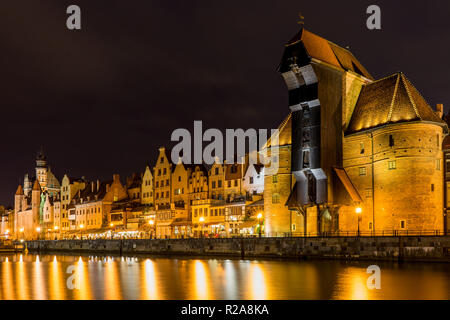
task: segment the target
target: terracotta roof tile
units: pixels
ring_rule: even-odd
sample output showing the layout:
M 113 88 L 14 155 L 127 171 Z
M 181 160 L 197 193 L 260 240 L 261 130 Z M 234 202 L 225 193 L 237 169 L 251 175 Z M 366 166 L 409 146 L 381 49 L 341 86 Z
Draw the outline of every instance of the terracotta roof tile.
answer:
M 366 85 L 362 89 L 346 133 L 349 134 L 370 129 L 389 124 L 411 121 L 430 121 L 445 125 L 445 124 L 435 113 L 416 89 L 402 73 L 398 73 L 393 75 Z

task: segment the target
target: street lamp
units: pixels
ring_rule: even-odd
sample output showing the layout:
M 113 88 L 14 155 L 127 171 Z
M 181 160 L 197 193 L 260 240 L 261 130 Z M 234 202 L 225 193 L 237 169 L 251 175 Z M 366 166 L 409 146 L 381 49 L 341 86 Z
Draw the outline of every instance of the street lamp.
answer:
M 148 222 L 151 227 L 150 232 L 150 239 L 153 239 L 153 230 L 154 220 L 152 219 L 150 220 L 148 221 L 150 222 Z
M 362 208 L 361 207 L 357 207 L 355 210 L 356 214 L 357 214 L 358 222 L 358 227 L 357 234 L 359 238 L 360 235 L 360 223 L 362 211 Z
M 111 221 L 110 226 L 112 229 L 111 235 L 111 239 L 115 238 L 114 237 L 114 231 L 115 233 L 114 226 L 114 225 Z
M 38 227 L 37 226 L 36 231 L 38 234 L 38 238 L 40 241 L 40 233 L 41 229 L 42 228 Z
M 57 233 L 59 229 L 59 227 L 55 225 L 53 229 L 54 229 L 54 233 L 55 233 Z M 56 234 L 55 234 L 55 238 L 56 238 Z
M 262 233 L 262 226 L 261 221 L 262 217 L 262 213 L 258 213 L 257 218 L 258 218 L 259 228 L 259 236 L 261 239 Z
M 83 240 L 82 235 L 82 233 L 84 226 L 83 224 L 80 224 L 79 228 L 80 226 L 80 236 L 81 240 Z
M 203 216 L 199 218 L 199 221 L 202 222 L 201 236 L 203 239 L 203 235 L 204 223 L 205 220 Z

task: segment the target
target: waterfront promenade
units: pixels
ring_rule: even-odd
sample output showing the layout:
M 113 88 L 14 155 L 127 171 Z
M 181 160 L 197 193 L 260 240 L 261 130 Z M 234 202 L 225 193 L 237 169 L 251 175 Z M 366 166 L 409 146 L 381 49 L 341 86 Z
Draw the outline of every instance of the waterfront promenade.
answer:
M 387 237 L 322 237 L 306 238 L 302 237 L 290 238 L 248 238 L 204 239 L 134 239 L 108 240 L 101 239 L 93 240 L 50 240 L 30 241 L 26 242 L 28 250 L 41 253 L 56 252 L 66 253 L 119 254 L 187 255 L 196 256 L 225 256 L 247 258 L 291 258 L 298 259 L 319 258 L 357 260 L 419 261 L 450 262 L 450 236 L 391 236 Z

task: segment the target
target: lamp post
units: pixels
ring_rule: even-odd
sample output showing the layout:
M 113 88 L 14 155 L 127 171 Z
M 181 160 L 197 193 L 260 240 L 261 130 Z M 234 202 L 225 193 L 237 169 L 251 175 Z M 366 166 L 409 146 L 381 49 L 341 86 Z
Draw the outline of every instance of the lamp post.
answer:
M 42 228 L 38 227 L 37 226 L 36 231 L 38 234 L 38 239 L 39 241 L 41 237 L 40 236 L 41 229 Z
M 150 233 L 150 239 L 153 239 L 153 230 L 154 220 L 152 219 L 150 220 L 149 221 L 149 225 L 151 226 Z
M 262 217 L 262 213 L 258 213 L 257 218 L 258 218 L 259 228 L 259 236 L 261 239 L 262 233 L 262 226 L 261 221 Z
M 80 239 L 83 240 L 82 235 L 83 230 L 84 226 L 83 224 L 80 224 L 79 228 L 80 226 Z
M 56 236 L 57 231 L 58 233 L 59 227 L 55 225 L 54 228 L 54 232 Z M 59 236 L 59 238 L 60 238 L 60 237 Z
M 204 217 L 200 217 L 199 221 L 202 222 L 201 234 L 201 238 L 203 238 L 203 234 L 204 224 Z
M 357 234 L 359 238 L 360 235 L 360 224 L 362 209 L 361 207 L 357 207 L 355 210 L 355 211 L 357 215 L 358 221 L 358 225 Z
M 20 234 L 20 238 L 23 239 L 24 228 L 22 226 L 19 230 Z

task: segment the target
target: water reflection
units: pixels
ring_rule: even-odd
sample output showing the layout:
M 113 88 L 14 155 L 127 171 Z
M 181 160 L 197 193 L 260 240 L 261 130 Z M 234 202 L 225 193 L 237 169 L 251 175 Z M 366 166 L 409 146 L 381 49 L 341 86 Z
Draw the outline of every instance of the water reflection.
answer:
M 12 300 L 17 299 L 83 299 L 145 299 L 149 300 L 166 299 L 356 299 L 450 299 L 450 275 L 446 264 L 380 264 L 382 290 L 369 290 L 366 285 L 369 276 L 366 272 L 369 263 L 352 263 L 325 261 L 310 262 L 286 261 L 267 261 L 224 259 L 208 259 L 125 257 L 107 257 L 55 255 L 9 255 L 0 257 L 0 299 Z M 79 289 L 69 289 L 72 275 Z

